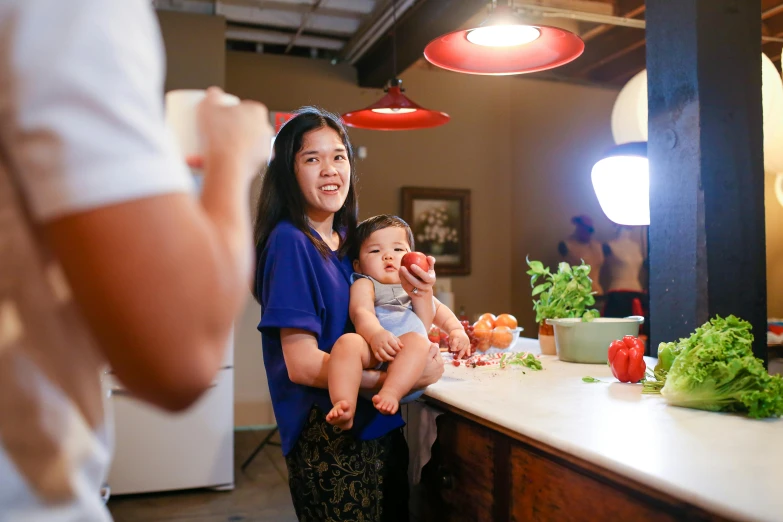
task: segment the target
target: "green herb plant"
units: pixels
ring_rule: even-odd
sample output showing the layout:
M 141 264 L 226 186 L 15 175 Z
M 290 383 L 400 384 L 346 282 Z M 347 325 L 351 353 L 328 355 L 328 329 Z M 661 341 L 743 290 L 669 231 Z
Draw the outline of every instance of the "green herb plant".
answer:
M 536 320 L 539 324 L 547 319 L 570 318 L 580 318 L 584 321 L 589 321 L 599 316 L 598 311 L 591 308 L 595 303 L 594 293 L 592 289 L 592 281 L 589 276 L 591 267 L 583 262 L 579 265 L 572 267 L 566 262 L 559 263 L 557 272 L 553 273 L 539 261 L 530 261 L 528 258 L 527 262 L 530 268 L 526 273 L 531 276 L 533 307 L 536 313 Z
M 586 383 L 598 383 L 603 382 L 598 379 L 591 376 L 586 376 L 582 378 L 582 381 Z

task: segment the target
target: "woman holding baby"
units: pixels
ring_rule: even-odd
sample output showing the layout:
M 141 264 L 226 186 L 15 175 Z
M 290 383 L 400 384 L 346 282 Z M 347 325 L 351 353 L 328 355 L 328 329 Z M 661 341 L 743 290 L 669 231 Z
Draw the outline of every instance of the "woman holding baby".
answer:
M 451 332 L 451 343 L 457 347 L 470 345 L 454 314 L 433 297 L 434 259 L 429 258 L 430 270 L 400 268 L 401 256 L 413 249 L 403 222 L 366 229 L 362 244 L 356 242 L 358 207 L 353 149 L 338 117 L 314 108 L 304 108 L 281 128 L 274 145 L 274 154 L 263 180 L 255 227 L 257 262 L 255 292 L 263 310 L 258 328 L 262 332 L 264 360 L 288 471 L 292 497 L 299 521 L 358 520 L 408 521 L 407 447 L 402 432 L 403 422 L 397 407 L 401 396 L 436 382 L 444 371 L 439 351 L 426 340 L 426 332 L 432 322 Z M 374 396 L 372 402 L 356 396 L 359 388 Z

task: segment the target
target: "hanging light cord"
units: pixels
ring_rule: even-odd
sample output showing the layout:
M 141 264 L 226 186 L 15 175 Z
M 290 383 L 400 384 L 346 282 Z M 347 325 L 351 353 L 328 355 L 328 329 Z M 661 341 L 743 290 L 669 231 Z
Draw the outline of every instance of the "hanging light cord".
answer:
M 396 80 L 397 78 L 397 51 L 396 38 L 397 20 L 396 16 L 397 0 L 392 0 L 393 19 L 392 34 L 392 40 L 393 48 L 392 52 L 393 58 L 393 79 Z

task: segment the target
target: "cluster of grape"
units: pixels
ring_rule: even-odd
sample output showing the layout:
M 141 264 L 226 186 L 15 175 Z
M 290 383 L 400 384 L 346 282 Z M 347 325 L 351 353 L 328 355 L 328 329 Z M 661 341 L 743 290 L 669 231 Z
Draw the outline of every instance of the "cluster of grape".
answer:
M 468 320 L 463 320 L 459 322 L 463 327 L 470 340 L 471 354 L 475 352 L 477 348 L 479 341 L 474 335 L 474 327 Z

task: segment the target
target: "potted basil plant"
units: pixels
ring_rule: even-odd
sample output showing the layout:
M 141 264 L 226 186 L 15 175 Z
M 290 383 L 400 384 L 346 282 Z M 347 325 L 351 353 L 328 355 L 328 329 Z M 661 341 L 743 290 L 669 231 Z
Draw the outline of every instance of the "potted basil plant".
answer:
M 553 326 L 547 323 L 547 319 L 579 318 L 583 321 L 589 321 L 600 316 L 598 311 L 591 308 L 595 303 L 594 293 L 592 289 L 592 282 L 589 276 L 591 267 L 583 262 L 578 266 L 571 266 L 565 262 L 559 263 L 557 271 L 553 273 L 539 261 L 526 260 L 530 268 L 527 272 L 531 277 L 533 308 L 536 313 L 536 321 L 539 325 L 539 338 L 542 354 L 555 355 L 556 351 Z

